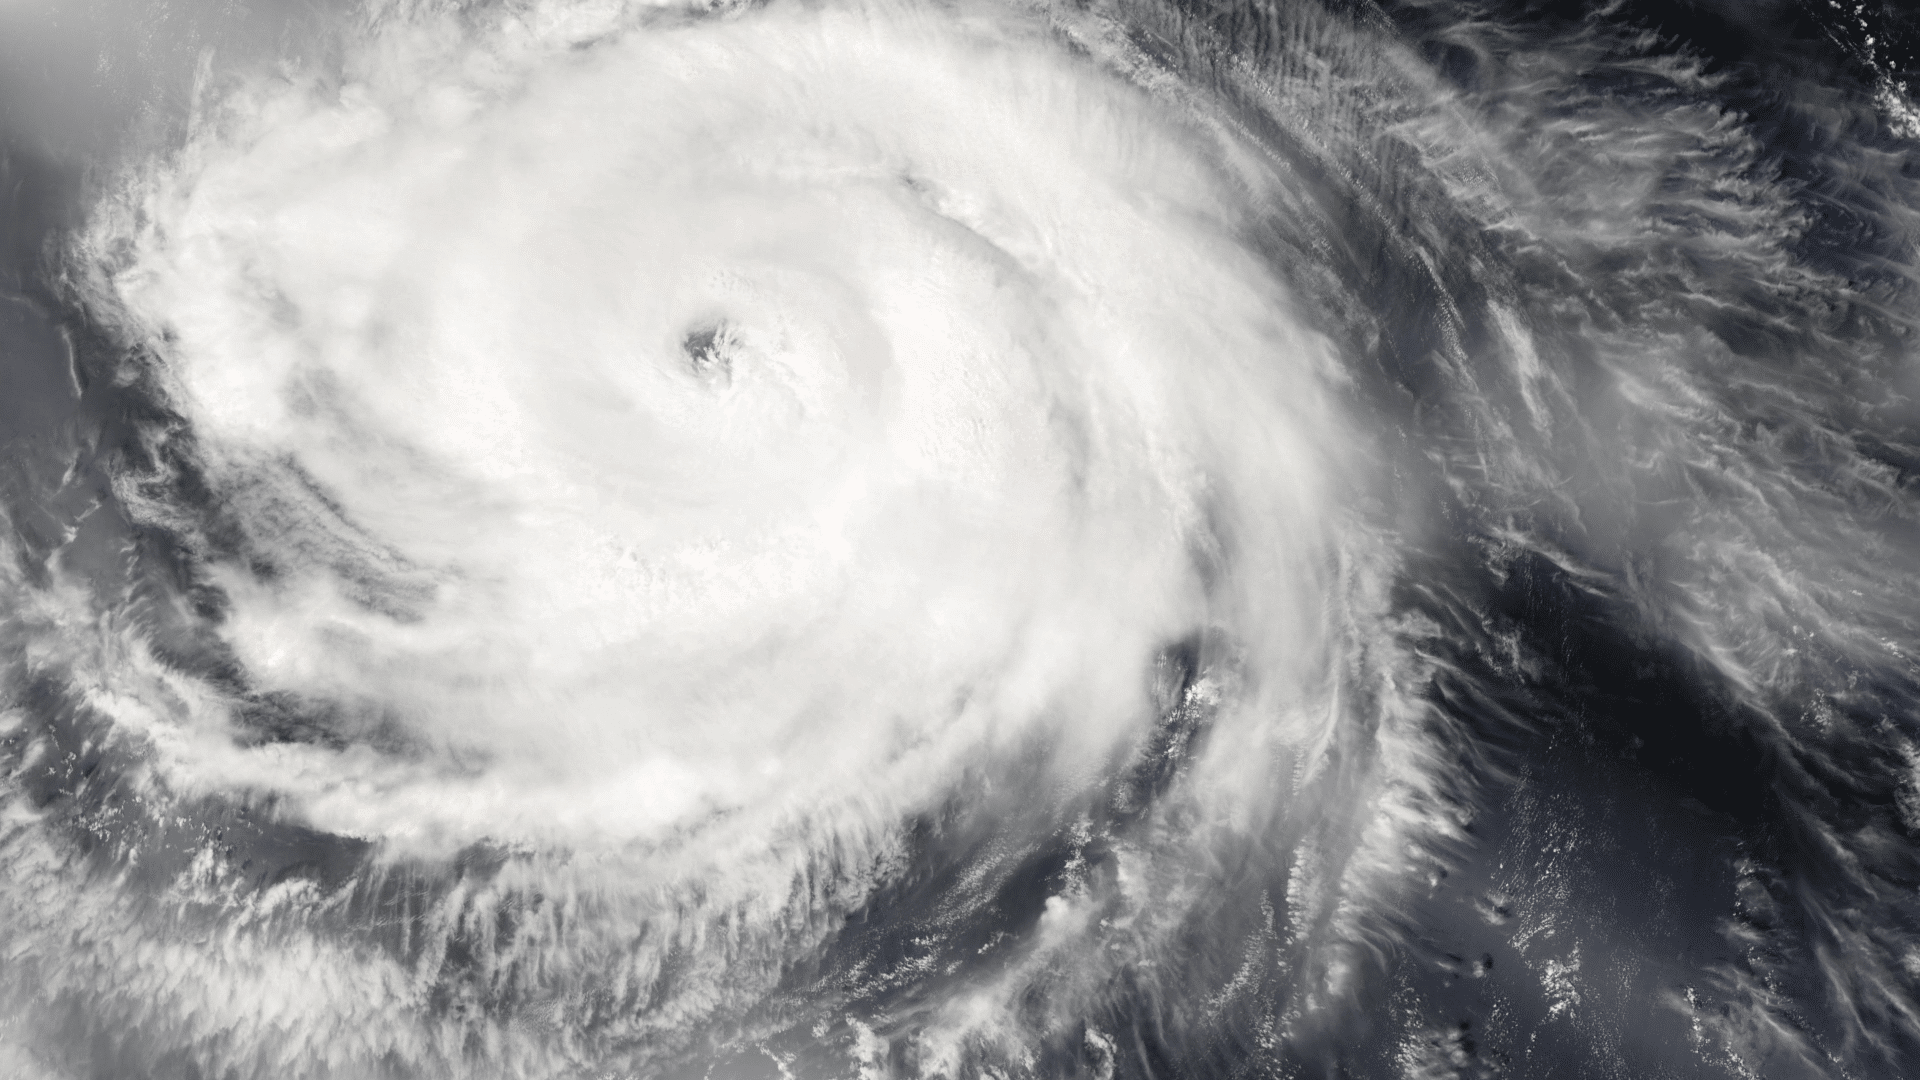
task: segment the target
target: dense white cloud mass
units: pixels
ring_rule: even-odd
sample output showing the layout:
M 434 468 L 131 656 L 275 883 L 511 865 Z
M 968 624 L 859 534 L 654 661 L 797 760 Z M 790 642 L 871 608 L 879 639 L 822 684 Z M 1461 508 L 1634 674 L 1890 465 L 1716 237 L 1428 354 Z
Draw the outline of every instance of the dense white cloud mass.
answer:
M 547 931 L 484 944 L 565 1031 L 595 982 L 646 984 L 714 932 L 776 959 L 817 939 L 808 925 L 892 879 L 907 822 L 1017 775 L 1028 806 L 1070 801 L 1136 759 L 1181 694 L 1226 731 L 1204 812 L 1236 830 L 1263 827 L 1286 746 L 1322 741 L 1336 712 L 1325 670 L 1342 497 L 1363 473 L 1330 391 L 1331 344 L 1298 321 L 1287 292 L 1244 238 L 1266 177 L 1234 135 L 1121 78 L 1084 49 L 1113 49 L 1098 27 L 998 5 L 785 5 L 700 18 L 554 3 L 492 11 L 386 10 L 349 36 L 340 72 L 282 71 L 204 84 L 185 147 L 135 171 L 88 232 L 96 292 L 179 423 L 220 524 L 194 524 L 134 473 L 115 489 L 136 520 L 182 531 L 221 601 L 211 640 L 244 685 L 183 676 L 120 625 L 46 633 L 155 806 L 238 803 L 287 826 L 369 844 L 368 881 L 485 848 L 513 853 L 486 898 L 438 896 L 427 922 L 495 918 L 534 891 L 561 895 Z M 247 910 L 218 959 L 162 944 L 180 928 L 113 901 L 79 912 L 59 903 L 12 939 L 49 964 L 71 934 L 144 1031 L 172 1030 L 206 1068 L 555 1068 L 573 1055 L 516 1016 L 485 1027 L 495 1064 L 462 1045 L 472 1018 L 422 1017 L 435 970 L 327 940 L 299 911 L 347 903 L 298 882 L 252 897 L 203 853 L 173 903 Z M 641 1029 L 682 1028 L 763 983 L 731 952 L 705 957 Z M 951 1046 L 1017 1021 L 989 992 L 949 1017 Z M 1054 899 L 1034 963 L 1085 930 L 1091 915 Z M 1181 648 L 1226 666 L 1191 687 L 1165 667 Z M 300 737 L 261 737 L 260 703 L 298 719 Z M 33 887 L 85 890 L 48 854 Z
M 255 566 L 218 571 L 231 606 L 220 632 L 259 689 L 325 705 L 354 750 L 275 743 L 240 749 L 219 713 L 148 720 L 166 782 L 184 792 L 270 792 L 304 823 L 402 852 L 443 855 L 478 840 L 613 849 L 701 833 L 700 856 L 729 860 L 786 829 L 880 827 L 934 797 L 970 755 L 1046 748 L 1097 762 L 1151 718 L 1148 677 L 1156 651 L 1205 631 L 1228 635 L 1287 698 L 1312 640 L 1325 577 L 1330 440 L 1326 343 L 1290 321 L 1282 289 L 1233 238 L 1246 210 L 1216 148 L 1145 95 L 1065 52 L 1018 12 L 776 8 L 714 23 L 630 29 L 592 38 L 529 13 L 475 29 L 437 18 L 381 24 L 342 83 L 255 81 L 218 105 L 191 144 L 95 236 L 121 260 L 112 276 L 197 441 L 210 484 L 236 508 Z

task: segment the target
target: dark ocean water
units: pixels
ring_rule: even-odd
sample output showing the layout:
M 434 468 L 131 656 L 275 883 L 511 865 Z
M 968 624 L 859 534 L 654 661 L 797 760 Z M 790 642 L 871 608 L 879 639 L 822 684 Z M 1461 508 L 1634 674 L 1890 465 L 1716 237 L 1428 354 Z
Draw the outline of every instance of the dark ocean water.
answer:
M 0 8 L 0 657 L 0 1073 L 26 1078 L 479 1077 L 1903 1077 L 1920 1067 L 1920 386 L 1914 343 L 1920 203 L 1920 17 L 1884 3 L 668 4 L 539 1 L 152 5 L 24 1 Z

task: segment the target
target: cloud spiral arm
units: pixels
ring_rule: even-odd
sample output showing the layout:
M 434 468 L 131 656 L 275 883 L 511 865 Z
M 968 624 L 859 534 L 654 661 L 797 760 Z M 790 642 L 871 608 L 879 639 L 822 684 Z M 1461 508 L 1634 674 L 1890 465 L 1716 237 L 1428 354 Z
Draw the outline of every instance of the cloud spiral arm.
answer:
M 755 1008 L 778 974 L 911 859 L 910 822 L 993 801 L 995 777 L 1058 792 L 999 844 L 1032 847 L 1082 800 L 1197 752 L 1192 811 L 1238 833 L 1285 819 L 1272 771 L 1312 759 L 1341 710 L 1321 669 L 1340 636 L 1328 614 L 1367 592 L 1336 552 L 1339 486 L 1363 480 L 1331 350 L 1245 232 L 1272 175 L 1236 137 L 1064 46 L 1067 29 L 1020 10 L 780 7 L 704 19 L 534 6 L 497 16 L 392 8 L 352 38 L 343 74 L 238 78 L 205 96 L 185 147 L 138 172 L 88 233 L 94 304 L 136 348 L 127 370 L 176 418 L 150 432 L 159 472 L 123 471 L 115 491 L 136 522 L 179 538 L 202 612 L 40 632 L 71 645 L 51 659 L 133 785 L 117 841 L 179 852 L 145 884 L 160 908 L 100 894 L 93 909 L 53 904 L 13 938 L 77 999 L 106 977 L 127 1027 L 210 1067 L 268 1074 L 291 1068 L 544 1074 L 621 1051 L 668 1062 L 701 1023 Z M 1136 881 L 1089 882 L 1072 870 L 1003 984 L 1089 934 L 1114 889 L 1142 913 L 1181 841 L 1168 834 L 1134 854 Z M 1024 1027 L 990 982 L 930 1027 L 929 1061 Z M 35 847 L 40 888 L 86 892 L 84 866 Z M 1145 950 L 1181 918 L 1178 906 L 1126 932 Z M 218 928 L 226 945 L 214 955 L 162 943 Z M 833 1037 L 856 1059 L 871 1036 L 841 1023 Z M 91 941 L 61 963 L 54 939 Z

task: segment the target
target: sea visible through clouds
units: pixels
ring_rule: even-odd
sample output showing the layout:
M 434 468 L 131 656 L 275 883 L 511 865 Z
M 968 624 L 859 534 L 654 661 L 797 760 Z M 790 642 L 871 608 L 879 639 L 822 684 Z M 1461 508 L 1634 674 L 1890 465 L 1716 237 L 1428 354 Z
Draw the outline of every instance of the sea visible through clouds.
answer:
M 784 0 L 696 3 L 625 0 L 0 0 L 0 1074 L 31 1080 L 769 1080 L 1898 1078 L 1920 1071 L 1920 127 L 1920 19 L 1889 0 L 1265 0 Z

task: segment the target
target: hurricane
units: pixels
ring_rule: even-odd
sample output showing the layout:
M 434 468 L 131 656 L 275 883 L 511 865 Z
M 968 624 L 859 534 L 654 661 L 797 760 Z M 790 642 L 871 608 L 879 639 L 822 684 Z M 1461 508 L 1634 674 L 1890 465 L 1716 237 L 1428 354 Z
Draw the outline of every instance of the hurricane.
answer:
M 1895 3 L 1416 0 L 267 0 L 10 0 L 0 24 L 0 1071 L 29 1080 L 1344 1078 L 1896 1078 L 1920 1067 L 1920 230 L 1920 20 Z

